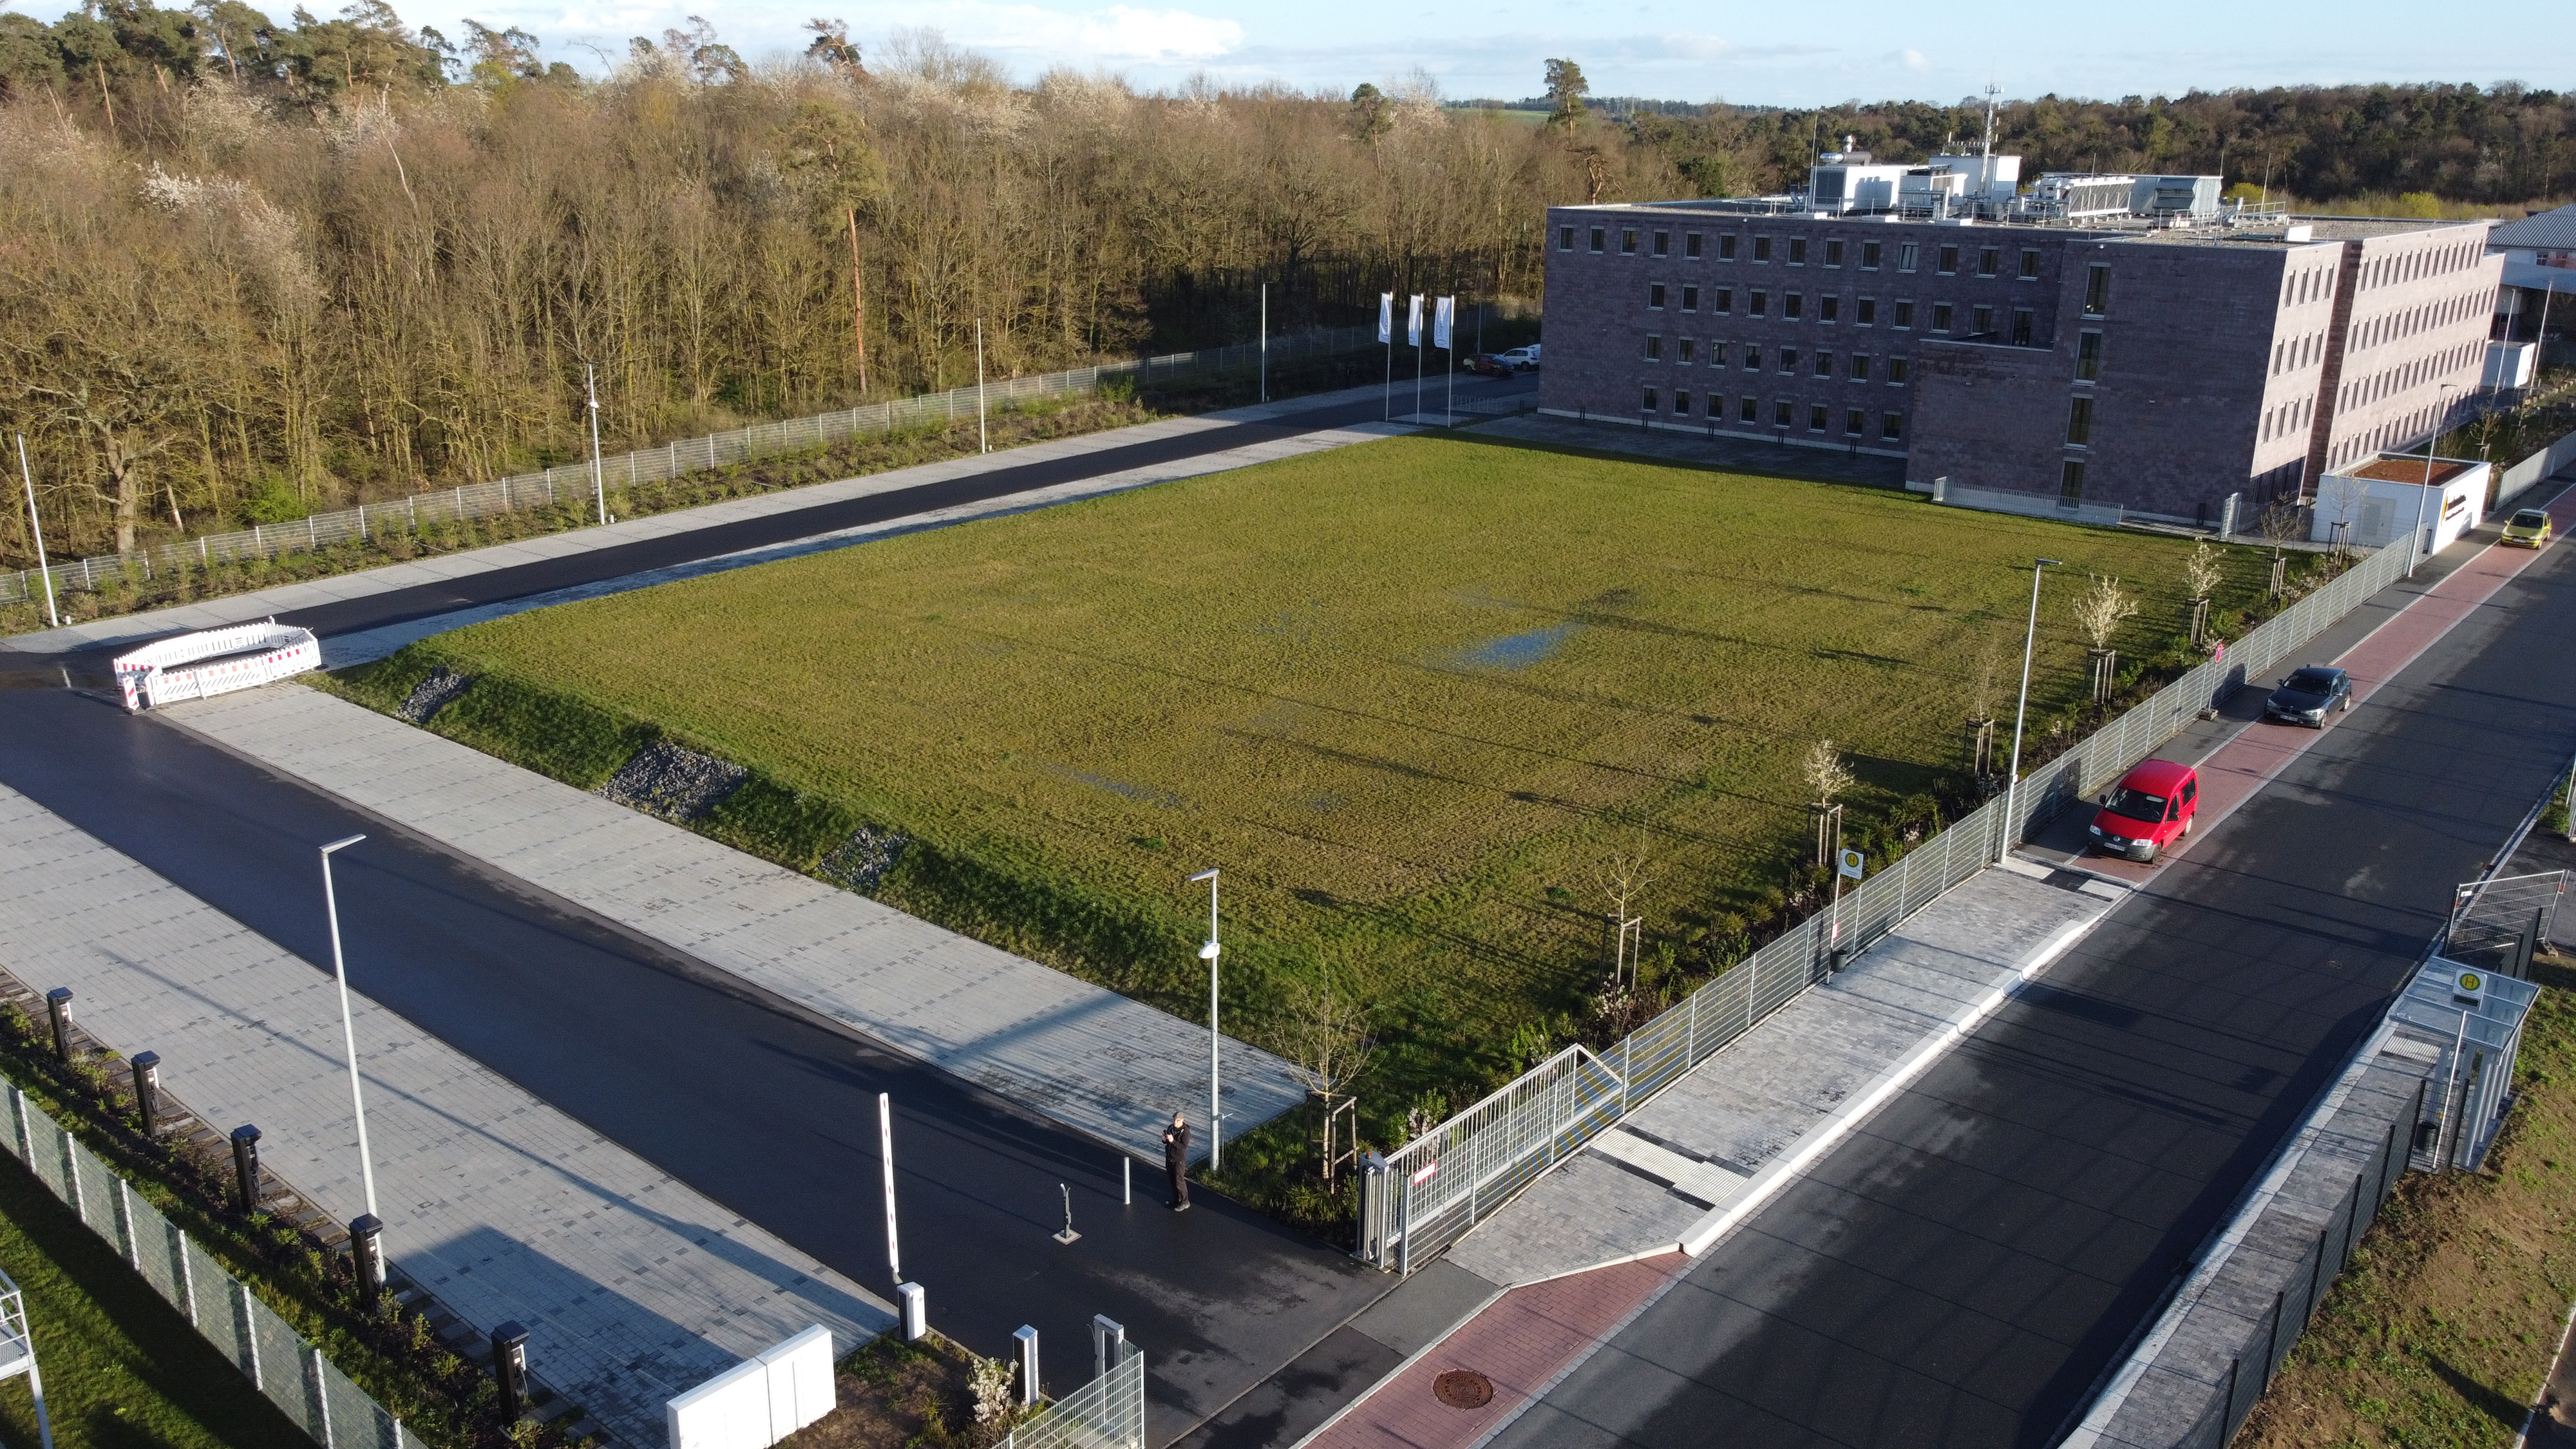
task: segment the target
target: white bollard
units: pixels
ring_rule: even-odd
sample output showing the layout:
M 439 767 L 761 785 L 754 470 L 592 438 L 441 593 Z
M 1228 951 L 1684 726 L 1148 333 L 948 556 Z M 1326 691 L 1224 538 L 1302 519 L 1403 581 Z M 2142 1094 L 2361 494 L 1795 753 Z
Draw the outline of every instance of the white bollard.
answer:
M 1020 1402 L 1023 1407 L 1033 1407 L 1040 1401 L 1038 1331 L 1032 1326 L 1022 1325 L 1013 1335 L 1017 1345 L 1020 1382 Z
M 897 1288 L 904 1340 L 917 1343 L 927 1335 L 926 1308 L 926 1290 L 918 1283 L 902 1283 Z

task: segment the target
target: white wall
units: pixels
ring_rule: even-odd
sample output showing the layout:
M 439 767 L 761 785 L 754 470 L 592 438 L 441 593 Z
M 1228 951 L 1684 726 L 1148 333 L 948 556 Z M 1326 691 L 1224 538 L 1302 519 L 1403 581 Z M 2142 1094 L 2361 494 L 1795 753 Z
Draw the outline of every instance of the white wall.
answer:
M 2403 539 L 2421 518 L 2426 530 L 2425 553 L 2439 552 L 2483 519 L 2491 467 L 2481 461 L 2430 491 L 2420 484 L 2331 474 L 2320 481 L 2312 522 L 2311 542 L 2334 543 L 2336 523 L 2346 524 L 2345 544 L 2372 551 Z
M 828 1330 L 817 1325 L 667 1402 L 666 1417 L 670 1449 L 765 1449 L 828 1414 L 836 1405 L 833 1344 Z

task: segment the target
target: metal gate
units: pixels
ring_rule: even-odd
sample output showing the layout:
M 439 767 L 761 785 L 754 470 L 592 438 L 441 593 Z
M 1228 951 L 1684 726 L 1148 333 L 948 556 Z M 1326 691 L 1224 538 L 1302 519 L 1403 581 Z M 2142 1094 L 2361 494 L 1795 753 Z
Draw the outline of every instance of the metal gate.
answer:
M 2510 975 L 2522 975 L 2526 964 L 2520 956 L 2526 936 L 2535 943 L 2548 941 L 2558 904 L 2563 897 L 2567 872 L 2560 870 L 2462 885 L 2461 893 L 2464 898 L 2450 926 L 2442 954 L 2455 961 Z

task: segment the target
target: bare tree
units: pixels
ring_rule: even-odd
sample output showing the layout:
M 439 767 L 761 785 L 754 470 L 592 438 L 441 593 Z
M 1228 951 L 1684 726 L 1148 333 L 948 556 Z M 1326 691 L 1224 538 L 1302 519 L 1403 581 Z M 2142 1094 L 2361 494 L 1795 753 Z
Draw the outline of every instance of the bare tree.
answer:
M 1280 1046 L 1296 1080 L 1313 1093 L 1330 1101 L 1348 1096 L 1350 1086 L 1364 1073 L 1376 1050 L 1368 1008 L 1347 992 L 1337 991 L 1329 980 L 1320 982 L 1293 979 L 1282 993 Z
M 2198 540 L 2182 562 L 2188 598 L 2198 600 L 2212 597 L 2224 579 L 2223 555 L 2208 539 Z
M 2120 627 L 2138 612 L 2138 604 L 2115 576 L 2091 575 L 2090 585 L 2074 606 L 2078 624 L 2096 650 L 2108 650 Z
M 1612 908 L 1609 920 L 1613 935 L 1613 953 L 1610 992 L 1615 995 L 1633 984 L 1635 950 L 1641 943 L 1637 931 L 1638 921 L 1634 913 L 1635 904 L 1654 880 L 1648 872 L 1651 861 L 1643 831 L 1628 850 L 1614 851 L 1599 872 L 1600 888 Z
M 1856 777 L 1844 763 L 1843 756 L 1830 739 L 1820 739 L 1810 747 L 1803 764 L 1803 772 L 1818 807 L 1828 807 L 1857 783 Z

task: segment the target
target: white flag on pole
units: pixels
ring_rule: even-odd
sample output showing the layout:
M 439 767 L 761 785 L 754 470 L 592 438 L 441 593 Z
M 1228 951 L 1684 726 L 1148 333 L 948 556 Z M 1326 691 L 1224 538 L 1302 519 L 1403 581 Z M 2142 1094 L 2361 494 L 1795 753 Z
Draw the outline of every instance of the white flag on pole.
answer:
M 1407 327 L 1407 337 L 1408 345 L 1420 346 L 1422 341 L 1423 307 L 1424 295 L 1413 293 L 1410 297 Z
M 1381 294 L 1381 307 L 1378 322 L 1377 340 L 1382 344 L 1391 342 L 1392 332 L 1392 306 L 1395 295 L 1391 292 Z
M 1441 296 L 1436 302 L 1434 321 L 1433 346 L 1443 349 L 1450 349 L 1452 345 L 1452 332 L 1455 308 L 1455 296 Z

